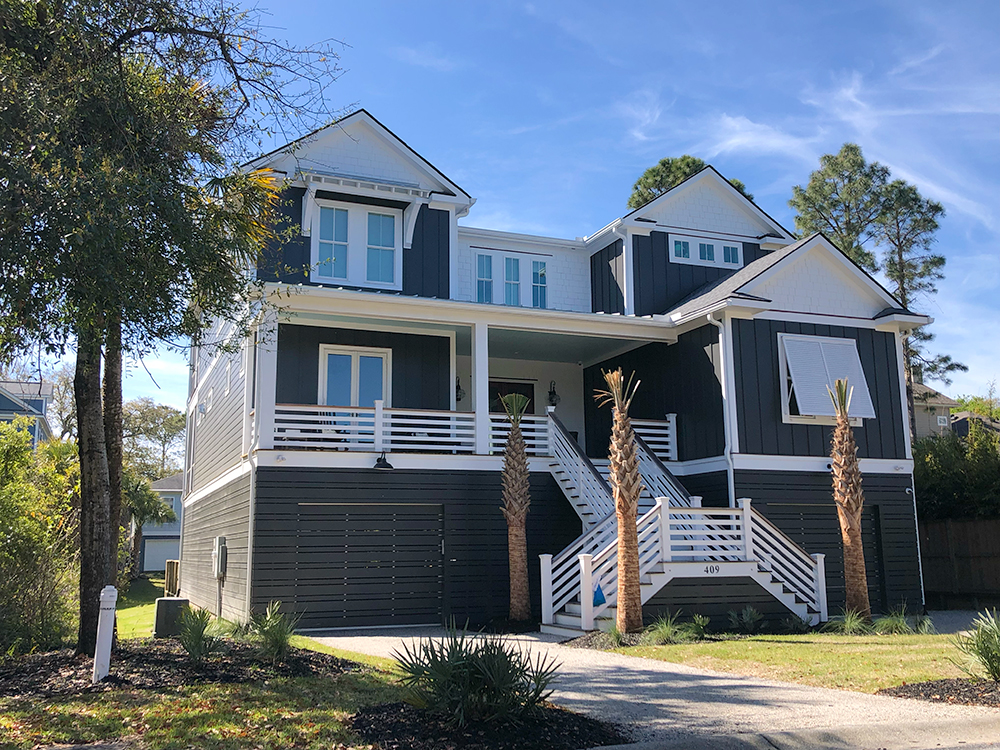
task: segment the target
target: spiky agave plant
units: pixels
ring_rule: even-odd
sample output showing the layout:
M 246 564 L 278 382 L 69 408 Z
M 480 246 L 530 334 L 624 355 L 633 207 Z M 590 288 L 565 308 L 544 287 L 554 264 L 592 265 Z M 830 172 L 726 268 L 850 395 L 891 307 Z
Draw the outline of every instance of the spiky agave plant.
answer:
M 871 617 L 861 526 L 864 498 L 861 473 L 857 453 L 857 448 L 849 418 L 849 408 L 853 391 L 846 379 L 837 379 L 833 389 L 827 388 L 835 408 L 836 423 L 831 442 L 831 463 L 833 483 L 833 493 L 838 513 L 843 542 L 846 597 L 845 609 L 857 612 L 865 621 L 870 621 Z
M 637 511 L 642 487 L 636 443 L 628 411 L 640 382 L 634 380 L 634 371 L 627 383 L 619 368 L 609 372 L 602 371 L 608 389 L 595 391 L 595 398 L 599 406 L 611 405 L 613 418 L 609 452 L 609 475 L 616 511 L 618 535 L 617 568 L 618 577 L 616 628 L 623 633 L 635 633 L 643 630 L 637 526 Z
M 530 507 L 529 474 L 525 443 L 520 425 L 530 400 L 522 394 L 514 393 L 500 397 L 510 426 L 504 449 L 502 480 L 503 513 L 507 521 L 508 538 L 510 596 L 509 619 L 513 621 L 525 621 L 531 619 L 526 537 L 526 518 Z

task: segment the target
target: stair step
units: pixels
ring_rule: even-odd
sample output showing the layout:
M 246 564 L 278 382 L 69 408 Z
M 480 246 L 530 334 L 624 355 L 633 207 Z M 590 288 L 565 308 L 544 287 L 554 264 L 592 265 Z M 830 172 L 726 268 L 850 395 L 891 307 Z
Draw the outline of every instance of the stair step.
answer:
M 556 625 L 550 625 L 542 624 L 540 627 L 540 632 L 547 634 L 559 636 L 568 639 L 575 638 L 583 635 L 583 631 L 576 627 L 571 627 Z

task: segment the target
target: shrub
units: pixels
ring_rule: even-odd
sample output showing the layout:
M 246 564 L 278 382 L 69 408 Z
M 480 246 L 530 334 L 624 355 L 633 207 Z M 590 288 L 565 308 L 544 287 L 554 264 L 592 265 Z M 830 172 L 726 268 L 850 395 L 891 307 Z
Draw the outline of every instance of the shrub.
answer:
M 220 628 L 207 610 L 186 608 L 180 616 L 178 641 L 193 661 L 200 661 L 208 655 L 221 649 L 222 639 L 219 634 Z
M 270 601 L 263 615 L 256 615 L 252 617 L 249 629 L 249 635 L 252 639 L 256 640 L 261 656 L 275 662 L 283 660 L 287 655 L 290 649 L 290 640 L 301 617 L 280 613 L 281 601 Z
M 937 633 L 936 629 L 931 618 L 925 614 L 919 614 L 915 616 L 914 631 L 919 634 L 924 635 L 932 635 Z
M 618 629 L 617 625 L 614 623 L 606 633 L 606 637 L 612 648 L 619 648 L 626 645 L 626 638 L 624 633 Z
M 450 726 L 463 726 L 472 721 L 495 721 L 516 720 L 538 708 L 551 694 L 549 687 L 556 675 L 558 666 L 554 659 L 539 655 L 534 659 L 501 636 L 494 635 L 470 637 L 467 632 L 452 628 L 440 639 L 422 639 L 414 645 L 404 644 L 402 651 L 393 654 L 403 673 L 402 681 L 406 691 L 405 700 L 412 705 L 445 715 Z
M 1000 618 L 996 609 L 991 612 L 986 610 L 978 615 L 970 632 L 957 634 L 952 642 L 965 658 L 961 660 L 952 661 L 970 676 L 976 676 L 982 672 L 996 682 L 1000 682 Z
M 660 617 L 645 631 L 644 640 L 653 645 L 664 645 L 685 642 L 692 639 L 690 629 L 677 622 L 681 612 L 679 610 Z
M 798 635 L 809 633 L 812 629 L 812 624 L 810 620 L 794 614 L 783 619 L 781 623 L 781 627 L 783 631 L 789 634 Z
M 891 609 L 888 614 L 875 619 L 873 626 L 874 632 L 885 635 L 890 634 L 912 634 L 914 631 L 909 623 L 904 605 L 903 607 Z
M 709 617 L 697 613 L 692 616 L 692 620 L 687 626 L 687 628 L 693 638 L 697 640 L 703 640 L 707 636 L 708 628 L 711 622 Z
M 856 610 L 842 610 L 842 615 L 829 619 L 831 620 L 824 626 L 823 631 L 837 633 L 844 635 L 859 635 L 870 634 L 872 630 L 871 626 L 867 620 Z
M 750 605 L 746 605 L 741 611 L 731 610 L 727 613 L 730 625 L 736 632 L 747 634 L 754 634 L 759 632 L 765 628 L 767 624 L 763 616 L 757 609 Z

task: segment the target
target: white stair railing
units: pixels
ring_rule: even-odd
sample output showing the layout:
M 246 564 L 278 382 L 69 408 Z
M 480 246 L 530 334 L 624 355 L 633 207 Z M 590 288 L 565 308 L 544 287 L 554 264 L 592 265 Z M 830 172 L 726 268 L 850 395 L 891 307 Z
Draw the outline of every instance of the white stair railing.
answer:
M 565 481 L 571 482 L 579 498 L 574 503 L 579 513 L 590 513 L 586 517 L 581 516 L 585 523 L 596 523 L 614 511 L 613 499 L 609 485 L 553 412 L 548 413 L 548 441 L 552 456 Z
M 691 506 L 690 497 L 685 489 L 673 476 L 646 440 L 636 432 L 636 444 L 640 472 L 643 484 L 653 498 L 664 497 L 669 499 L 671 505 L 680 506 Z
M 664 421 L 656 420 L 632 419 L 631 422 L 636 434 L 645 440 L 651 450 L 663 461 L 678 461 L 678 446 L 676 426 L 676 414 L 667 414 Z
M 581 555 L 593 555 L 604 549 L 610 541 L 617 539 L 617 517 L 613 512 L 598 522 L 595 526 L 575 540 L 557 555 L 541 555 L 542 620 L 543 624 L 552 624 L 555 613 L 580 595 L 580 569 L 579 560 Z

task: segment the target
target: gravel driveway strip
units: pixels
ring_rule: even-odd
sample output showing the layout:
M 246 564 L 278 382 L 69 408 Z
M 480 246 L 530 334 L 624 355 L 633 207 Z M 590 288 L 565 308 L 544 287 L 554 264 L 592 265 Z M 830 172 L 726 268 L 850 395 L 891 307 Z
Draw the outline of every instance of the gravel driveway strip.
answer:
M 532 651 L 552 654 L 562 665 L 553 700 L 564 707 L 599 718 L 635 726 L 637 740 L 655 741 L 654 746 L 696 739 L 691 735 L 732 735 L 789 733 L 851 726 L 856 733 L 869 726 L 883 748 L 888 746 L 882 739 L 896 727 L 937 723 L 952 725 L 962 722 L 981 727 L 996 724 L 996 737 L 1000 737 L 1000 709 L 947 705 L 806 686 L 728 674 L 620 654 L 559 646 L 557 637 L 535 633 L 510 637 Z M 306 634 L 332 647 L 388 658 L 405 641 L 444 634 L 444 629 L 431 627 L 313 632 Z M 921 747 L 911 741 L 905 747 Z

